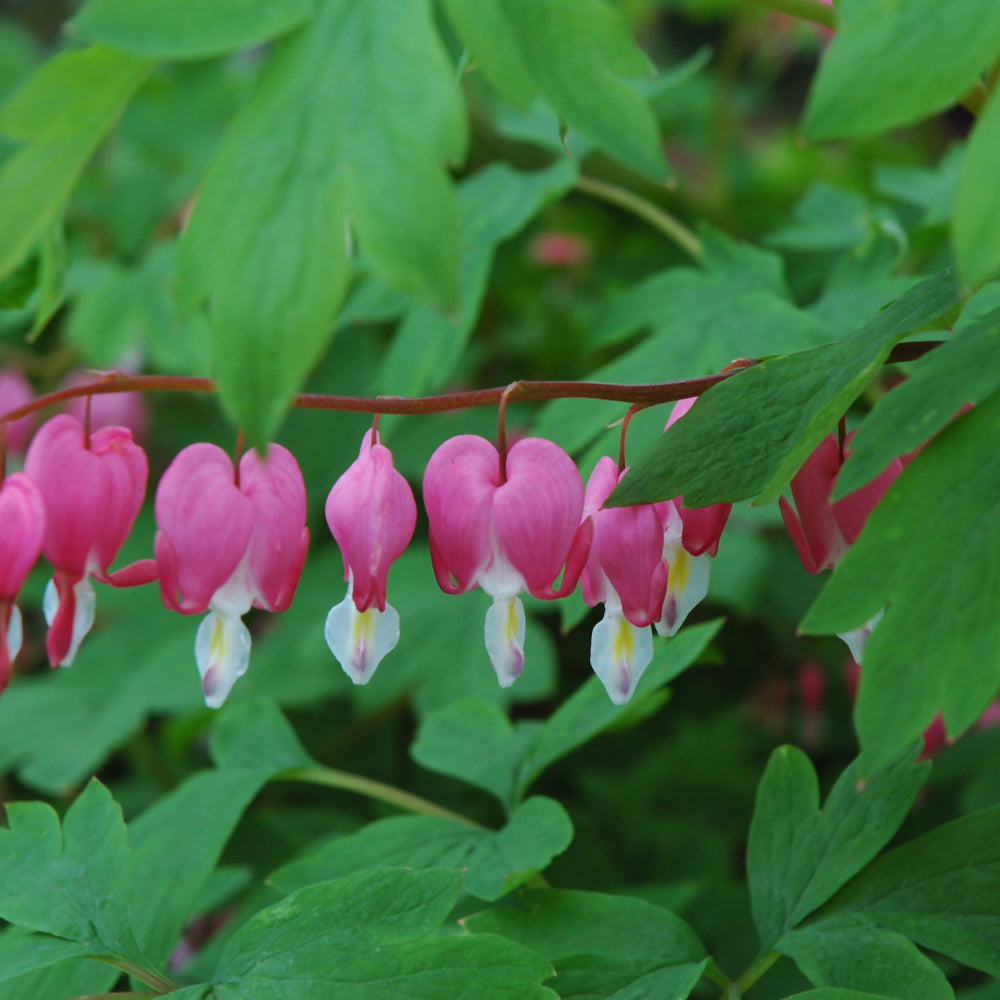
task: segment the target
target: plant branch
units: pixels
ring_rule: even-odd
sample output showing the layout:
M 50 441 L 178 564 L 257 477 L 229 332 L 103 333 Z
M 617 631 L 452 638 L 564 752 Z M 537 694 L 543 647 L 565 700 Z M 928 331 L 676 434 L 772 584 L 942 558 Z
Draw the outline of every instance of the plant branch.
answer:
M 817 0 L 742 0 L 742 2 L 808 20 L 834 30 L 836 26 L 836 13 L 834 8 L 830 5 Z
M 181 988 L 170 979 L 125 958 L 117 955 L 95 955 L 93 959 L 112 966 L 140 981 L 159 994 L 166 994 Z
M 301 781 L 352 792 L 393 805 L 403 810 L 423 815 L 446 819 L 472 828 L 482 828 L 479 824 L 469 818 L 440 806 L 430 801 L 387 784 L 352 773 L 324 767 L 298 768 L 281 772 L 274 777 L 279 780 Z
M 740 997 L 777 962 L 781 955 L 778 951 L 772 950 L 758 958 L 755 962 L 742 973 L 735 984 L 736 991 L 735 996 Z
M 574 186 L 577 190 L 613 204 L 628 211 L 647 222 L 666 236 L 696 261 L 700 262 L 703 257 L 703 247 L 697 235 L 675 217 L 647 199 L 630 190 L 620 186 L 581 175 L 576 180 Z

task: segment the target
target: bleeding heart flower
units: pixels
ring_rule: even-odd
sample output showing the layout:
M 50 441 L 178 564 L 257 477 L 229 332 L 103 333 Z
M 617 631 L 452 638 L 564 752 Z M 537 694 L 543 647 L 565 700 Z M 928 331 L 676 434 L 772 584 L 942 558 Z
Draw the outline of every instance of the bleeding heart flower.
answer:
M 237 473 L 229 456 L 216 446 L 202 442 L 183 449 L 164 473 L 156 492 L 155 511 L 158 528 L 155 545 L 162 600 L 167 607 L 190 615 L 210 610 L 196 634 L 195 653 L 207 706 L 220 708 L 236 680 L 247 670 L 252 638 L 240 618 L 253 606 L 271 611 L 283 610 L 291 603 L 306 554 L 309 533 L 305 527 L 305 491 L 302 476 L 294 457 L 282 446 L 271 444 L 265 460 L 252 450 L 242 457 Z
M 325 508 L 327 523 L 342 553 L 348 589 L 344 600 L 330 611 L 326 621 L 325 634 L 328 645 L 346 673 L 357 684 L 367 683 L 383 657 L 395 647 L 399 638 L 399 616 L 395 609 L 386 603 L 387 574 L 390 565 L 405 549 L 413 535 L 417 511 L 412 491 L 403 476 L 394 469 L 390 450 L 379 443 L 377 432 L 371 429 L 364 437 L 358 458 L 335 483 L 328 496 Z
M 7 368 L 0 371 L 0 415 L 4 414 L 31 402 L 34 398 L 34 393 L 30 384 L 21 372 L 13 368 Z M 33 426 L 33 416 L 28 416 L 6 424 L 6 447 L 9 454 L 23 456 L 30 440 Z
M 22 645 L 22 625 L 20 612 L 14 602 L 21 587 L 41 551 L 45 529 L 45 511 L 41 493 L 32 481 L 24 474 L 14 473 L 0 482 L 0 693 L 5 688 L 9 680 L 11 665 Z
M 130 431 L 120 427 L 106 427 L 87 437 L 81 424 L 69 415 L 59 415 L 44 423 L 32 441 L 25 460 L 25 472 L 42 494 L 47 517 L 43 551 L 56 570 L 44 594 L 43 609 L 49 628 L 46 644 L 51 665 L 70 666 L 81 642 L 93 624 L 96 600 L 90 577 L 120 587 L 152 581 L 156 569 L 148 559 L 109 575 L 108 569 L 128 535 L 145 497 L 147 466 L 144 450 L 133 442 Z
M 509 450 L 502 474 L 498 450 L 481 436 L 461 435 L 445 442 L 433 454 L 424 473 L 423 492 L 429 520 L 431 557 L 437 582 L 444 592 L 457 595 L 478 585 L 495 600 L 486 615 L 485 635 L 487 651 L 501 686 L 510 686 L 523 669 L 524 609 L 517 595 L 526 590 L 540 600 L 564 596 L 573 590 L 586 561 L 594 527 L 589 519 L 581 523 L 584 489 L 574 463 L 562 449 L 550 441 L 534 438 L 518 440 Z M 551 588 L 564 567 L 563 581 L 557 591 Z
M 589 606 L 605 603 L 604 619 L 593 629 L 591 644 L 591 665 L 615 704 L 623 704 L 631 698 L 639 679 L 652 659 L 652 636 L 649 626 L 660 617 L 667 586 L 668 570 L 663 558 L 663 525 L 658 510 L 651 504 L 603 509 L 602 505 L 621 478 L 616 463 L 607 456 L 597 462 L 586 487 L 582 517 L 593 520 L 593 540 L 581 580 L 582 595 Z

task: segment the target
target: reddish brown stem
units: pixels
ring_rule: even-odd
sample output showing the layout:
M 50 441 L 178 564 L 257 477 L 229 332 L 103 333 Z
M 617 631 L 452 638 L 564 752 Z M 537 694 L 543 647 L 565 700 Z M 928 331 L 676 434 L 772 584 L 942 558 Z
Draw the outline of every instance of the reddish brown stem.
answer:
M 647 404 L 633 404 L 629 409 L 622 422 L 620 437 L 618 464 L 619 477 L 626 469 L 625 449 L 626 435 L 629 424 L 633 416 L 641 410 L 645 408 Z
M 506 465 L 507 449 L 505 424 L 506 406 L 509 401 L 524 383 L 514 382 L 507 386 L 502 392 L 498 404 L 498 418 L 497 449 L 499 457 L 499 480 L 500 486 L 506 482 Z
M 240 486 L 240 462 L 244 445 L 244 435 L 242 430 L 239 430 L 237 434 L 234 458 L 234 484 L 238 489 Z

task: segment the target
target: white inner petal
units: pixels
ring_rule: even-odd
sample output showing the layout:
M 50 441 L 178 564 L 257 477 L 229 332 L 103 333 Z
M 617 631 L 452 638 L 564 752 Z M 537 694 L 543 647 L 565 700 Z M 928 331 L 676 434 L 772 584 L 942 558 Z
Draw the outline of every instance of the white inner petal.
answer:
M 400 634 L 399 613 L 389 604 L 382 613 L 374 606 L 360 613 L 354 604 L 352 583 L 349 583 L 347 594 L 344 600 L 329 612 L 326 619 L 324 633 L 329 648 L 345 672 L 355 684 L 366 684 L 371 678 L 382 659 L 397 645 Z
M 485 644 L 491 663 L 501 687 L 510 687 L 522 671 L 524 662 L 523 650 L 525 631 L 525 616 L 523 606 L 519 598 L 515 596 L 506 598 L 497 597 L 487 611 L 485 622 Z
M 8 657 L 8 663 L 12 663 L 20 651 L 23 640 L 23 634 L 21 613 L 16 605 L 11 605 L 6 637 Z
M 679 630 L 689 613 L 707 595 L 710 575 L 710 558 L 707 554 L 692 556 L 684 549 L 679 538 L 674 539 L 665 538 L 664 557 L 668 565 L 668 582 L 661 618 L 654 624 L 658 633 L 665 636 L 672 636 Z
M 839 638 L 843 640 L 848 647 L 855 662 L 861 665 L 864 650 L 871 633 L 883 616 L 885 610 L 879 610 L 868 622 L 856 629 L 843 633 L 838 633 Z
M 246 672 L 251 649 L 251 638 L 249 632 L 239 617 L 218 614 L 212 610 L 202 621 L 197 632 L 195 642 L 195 657 L 200 676 L 206 705 L 211 708 L 219 708 L 224 703 L 236 680 Z
M 71 644 L 65 657 L 58 665 L 62 667 L 69 667 L 73 662 L 83 639 L 90 631 L 95 620 L 96 596 L 89 576 L 85 576 L 73 586 L 75 605 Z M 56 615 L 59 604 L 59 595 L 54 580 L 49 580 L 43 598 L 43 613 L 47 624 L 51 625 Z
M 593 629 L 591 643 L 591 666 L 614 704 L 622 705 L 630 699 L 640 678 L 653 658 L 652 632 L 649 627 L 640 628 L 630 623 L 621 613 L 620 608 L 610 604 L 605 607 L 605 616 Z

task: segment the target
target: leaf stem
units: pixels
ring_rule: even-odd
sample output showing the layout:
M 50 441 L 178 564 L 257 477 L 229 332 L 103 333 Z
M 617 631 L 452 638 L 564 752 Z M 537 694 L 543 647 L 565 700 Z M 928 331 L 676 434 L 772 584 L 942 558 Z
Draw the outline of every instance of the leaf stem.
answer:
M 782 954 L 774 949 L 757 958 L 740 976 L 735 983 L 736 992 L 735 996 L 740 997 L 777 962 Z
M 69 1000 L 135 1000 L 153 998 L 163 995 L 162 994 L 153 992 L 145 992 L 126 991 L 122 992 L 109 992 L 94 994 L 80 995 Z
M 117 968 L 148 986 L 159 994 L 165 994 L 177 990 L 179 986 L 167 977 L 118 955 L 105 955 L 103 956 L 93 956 L 96 960 Z
M 666 236 L 696 261 L 700 262 L 703 258 L 703 246 L 697 235 L 675 217 L 647 199 L 630 190 L 614 184 L 581 175 L 576 180 L 574 186 L 577 190 L 613 204 L 628 211 L 647 222 Z
M 836 11 L 831 5 L 824 3 L 819 0 L 742 0 L 745 3 L 802 18 L 832 29 L 836 27 Z
M 288 780 L 305 782 L 357 793 L 395 806 L 406 811 L 428 816 L 445 819 L 475 828 L 482 828 L 479 824 L 467 817 L 447 809 L 419 796 L 409 793 L 390 785 L 352 773 L 324 767 L 296 768 L 281 772 L 275 776 L 277 780 Z

